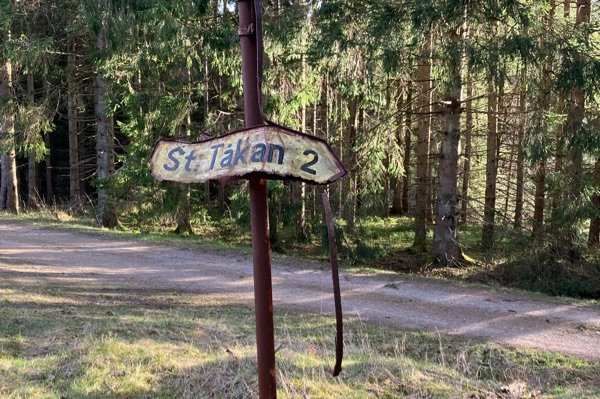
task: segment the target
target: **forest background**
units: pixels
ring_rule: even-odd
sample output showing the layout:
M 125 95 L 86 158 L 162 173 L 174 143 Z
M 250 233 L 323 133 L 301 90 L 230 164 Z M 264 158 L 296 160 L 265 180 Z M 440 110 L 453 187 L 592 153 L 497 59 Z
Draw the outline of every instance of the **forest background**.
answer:
M 596 88 L 600 86 L 599 15 L 591 0 L 400 0 L 392 1 L 306 0 L 262 1 L 265 45 L 264 113 L 275 122 L 328 140 L 351 173 L 329 188 L 343 257 L 352 262 L 365 262 L 423 274 L 442 268 L 447 274 L 462 274 L 562 295 L 600 298 L 600 106 Z M 120 227 L 141 232 L 168 230 L 184 235 L 246 238 L 250 221 L 246 181 L 241 180 L 224 186 L 216 182 L 188 185 L 154 181 L 150 173 L 149 155 L 156 140 L 166 137 L 198 142 L 204 134 L 219 136 L 243 128 L 242 87 L 236 3 L 225 0 L 55 0 L 3 0 L 0 4 L 0 133 L 1 165 L 0 208 L 13 213 L 51 206 L 94 220 L 106 228 Z M 278 251 L 318 252 L 324 231 L 319 200 L 321 188 L 297 182 L 269 181 L 271 244 Z

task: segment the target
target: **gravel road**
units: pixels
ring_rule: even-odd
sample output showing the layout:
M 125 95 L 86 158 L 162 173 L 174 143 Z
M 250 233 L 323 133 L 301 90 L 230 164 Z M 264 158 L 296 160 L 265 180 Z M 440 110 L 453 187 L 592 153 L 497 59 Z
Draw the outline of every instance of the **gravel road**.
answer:
M 367 322 L 487 340 L 510 346 L 536 348 L 600 361 L 600 304 L 576 304 L 562 299 L 468 286 L 459 286 L 454 283 L 395 274 L 362 274 L 355 271 L 343 271 L 341 277 L 342 304 L 345 318 L 356 317 Z M 114 239 L 73 230 L 44 228 L 0 218 L 0 279 L 7 281 L 72 284 L 77 283 L 124 288 L 180 291 L 219 296 L 229 303 L 253 304 L 252 255 L 238 251 L 200 248 L 174 248 L 137 241 Z M 333 301 L 331 275 L 327 264 L 313 263 L 287 258 L 275 257 L 272 268 L 274 308 L 326 314 L 333 314 Z

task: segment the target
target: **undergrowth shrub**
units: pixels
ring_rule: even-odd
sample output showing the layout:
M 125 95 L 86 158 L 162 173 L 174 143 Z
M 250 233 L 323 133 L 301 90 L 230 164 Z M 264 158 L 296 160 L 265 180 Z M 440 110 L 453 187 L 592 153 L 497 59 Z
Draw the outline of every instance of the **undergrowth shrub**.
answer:
M 574 263 L 547 252 L 539 252 L 539 253 L 508 262 L 500 266 L 497 271 L 503 284 L 511 286 L 557 296 L 566 296 L 580 298 L 596 299 L 600 298 L 600 264 L 594 261 L 582 260 Z

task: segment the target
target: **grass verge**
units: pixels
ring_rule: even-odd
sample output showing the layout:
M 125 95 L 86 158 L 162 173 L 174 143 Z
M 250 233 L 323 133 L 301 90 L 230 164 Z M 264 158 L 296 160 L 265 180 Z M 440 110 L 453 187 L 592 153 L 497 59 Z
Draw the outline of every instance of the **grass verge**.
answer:
M 213 297 L 193 294 L 68 284 L 54 285 L 33 280 L 25 282 L 10 279 L 2 270 L 11 266 L 0 265 L 0 398 L 257 398 L 254 320 L 254 309 L 219 302 Z M 600 398 L 600 365 L 560 355 L 509 349 L 492 344 L 364 324 L 358 320 L 346 319 L 344 368 L 340 377 L 334 378 L 328 374 L 334 360 L 333 319 L 275 310 L 276 340 L 283 347 L 277 354 L 278 398 L 532 398 Z

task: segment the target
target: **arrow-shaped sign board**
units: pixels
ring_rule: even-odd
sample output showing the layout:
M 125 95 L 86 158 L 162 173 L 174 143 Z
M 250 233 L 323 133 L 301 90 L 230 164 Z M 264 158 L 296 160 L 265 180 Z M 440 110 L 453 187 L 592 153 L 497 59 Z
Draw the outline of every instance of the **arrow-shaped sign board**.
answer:
M 151 158 L 152 175 L 158 180 L 166 180 L 184 183 L 200 182 L 231 177 L 240 177 L 253 173 L 260 173 L 275 178 L 289 178 L 319 184 L 328 184 L 344 176 L 347 172 L 328 144 L 319 138 L 273 125 L 268 125 L 247 129 L 199 142 L 189 143 L 173 140 L 161 140 L 156 143 Z

